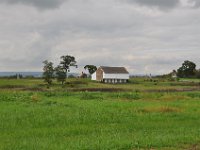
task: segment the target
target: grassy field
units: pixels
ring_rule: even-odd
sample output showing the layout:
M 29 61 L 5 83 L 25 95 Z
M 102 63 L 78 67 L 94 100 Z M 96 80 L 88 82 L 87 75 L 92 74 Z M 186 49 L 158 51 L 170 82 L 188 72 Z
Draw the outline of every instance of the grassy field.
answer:
M 0 150 L 7 150 L 64 150 L 125 150 L 150 149 L 155 150 L 160 149 L 169 150 L 186 149 L 191 150 L 196 149 L 200 149 L 200 95 L 198 82 L 188 82 L 183 81 L 179 82 L 171 82 L 159 79 L 155 79 L 152 81 L 148 81 L 142 78 L 131 79 L 129 84 L 119 84 L 117 85 L 92 82 L 86 79 L 71 79 L 63 88 L 59 84 L 55 84 L 48 88 L 41 79 L 29 80 L 25 79 L 21 80 L 12 80 L 0 79 Z

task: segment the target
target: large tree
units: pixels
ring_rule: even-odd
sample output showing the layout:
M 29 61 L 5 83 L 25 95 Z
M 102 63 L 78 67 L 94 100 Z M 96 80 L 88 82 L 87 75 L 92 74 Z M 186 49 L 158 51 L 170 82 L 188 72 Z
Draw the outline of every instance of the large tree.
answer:
M 60 81 L 62 85 L 65 83 L 66 79 L 66 72 L 63 68 L 62 66 L 58 65 L 55 69 L 56 78 L 59 83 Z
M 67 55 L 65 56 L 61 56 L 61 60 L 60 64 L 65 71 L 66 73 L 66 77 L 68 77 L 68 72 L 70 72 L 70 67 L 77 67 L 76 63 L 77 63 L 74 56 Z
M 186 62 L 185 60 L 181 67 L 177 70 L 177 75 L 180 77 L 191 77 L 195 75 L 196 69 L 196 64 L 194 62 L 186 60 Z
M 97 69 L 97 67 L 93 65 L 87 65 L 83 68 L 86 69 L 89 71 L 90 75 L 94 73 Z
M 43 77 L 45 81 L 45 83 L 46 81 L 48 85 L 51 85 L 52 83 L 54 72 L 54 70 L 53 63 L 48 61 L 49 60 L 46 60 L 42 63 L 44 64 L 43 71 Z

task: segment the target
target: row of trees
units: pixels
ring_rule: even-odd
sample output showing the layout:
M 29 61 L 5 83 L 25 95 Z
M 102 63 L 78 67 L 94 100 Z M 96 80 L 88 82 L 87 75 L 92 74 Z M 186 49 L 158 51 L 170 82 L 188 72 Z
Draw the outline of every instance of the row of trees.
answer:
M 60 81 L 62 85 L 66 82 L 66 78 L 68 78 L 68 72 L 70 72 L 70 67 L 74 67 L 78 68 L 78 66 L 74 56 L 67 55 L 59 57 L 61 60 L 59 65 L 58 66 L 54 68 L 53 63 L 47 60 L 43 61 L 44 66 L 43 69 L 43 77 L 46 83 L 50 85 L 51 84 L 52 84 L 53 79 L 56 78 L 59 83 Z M 87 69 L 90 74 L 93 74 L 97 69 L 97 67 L 93 65 L 87 65 L 83 68 L 86 70 Z

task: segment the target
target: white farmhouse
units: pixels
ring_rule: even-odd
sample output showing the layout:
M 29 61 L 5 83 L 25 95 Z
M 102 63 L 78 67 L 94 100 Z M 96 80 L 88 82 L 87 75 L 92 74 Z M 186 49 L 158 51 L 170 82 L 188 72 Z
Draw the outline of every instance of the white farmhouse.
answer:
M 125 69 L 127 68 L 121 67 L 108 67 L 102 66 L 98 68 L 95 73 L 92 74 L 92 80 L 94 80 L 106 83 L 126 83 L 128 81 L 129 77 L 129 72 Z

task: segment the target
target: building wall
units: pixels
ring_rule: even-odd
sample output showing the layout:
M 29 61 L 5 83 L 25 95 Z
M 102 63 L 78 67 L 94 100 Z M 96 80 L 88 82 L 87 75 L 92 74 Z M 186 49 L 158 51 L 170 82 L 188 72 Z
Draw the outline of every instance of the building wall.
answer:
M 107 74 L 103 73 L 103 79 L 124 79 L 128 80 L 129 78 L 129 74 Z
M 103 71 L 100 67 L 98 70 L 97 68 L 96 75 L 96 80 L 99 81 L 103 81 Z
M 91 80 L 96 80 L 96 72 L 94 72 L 91 76 Z

